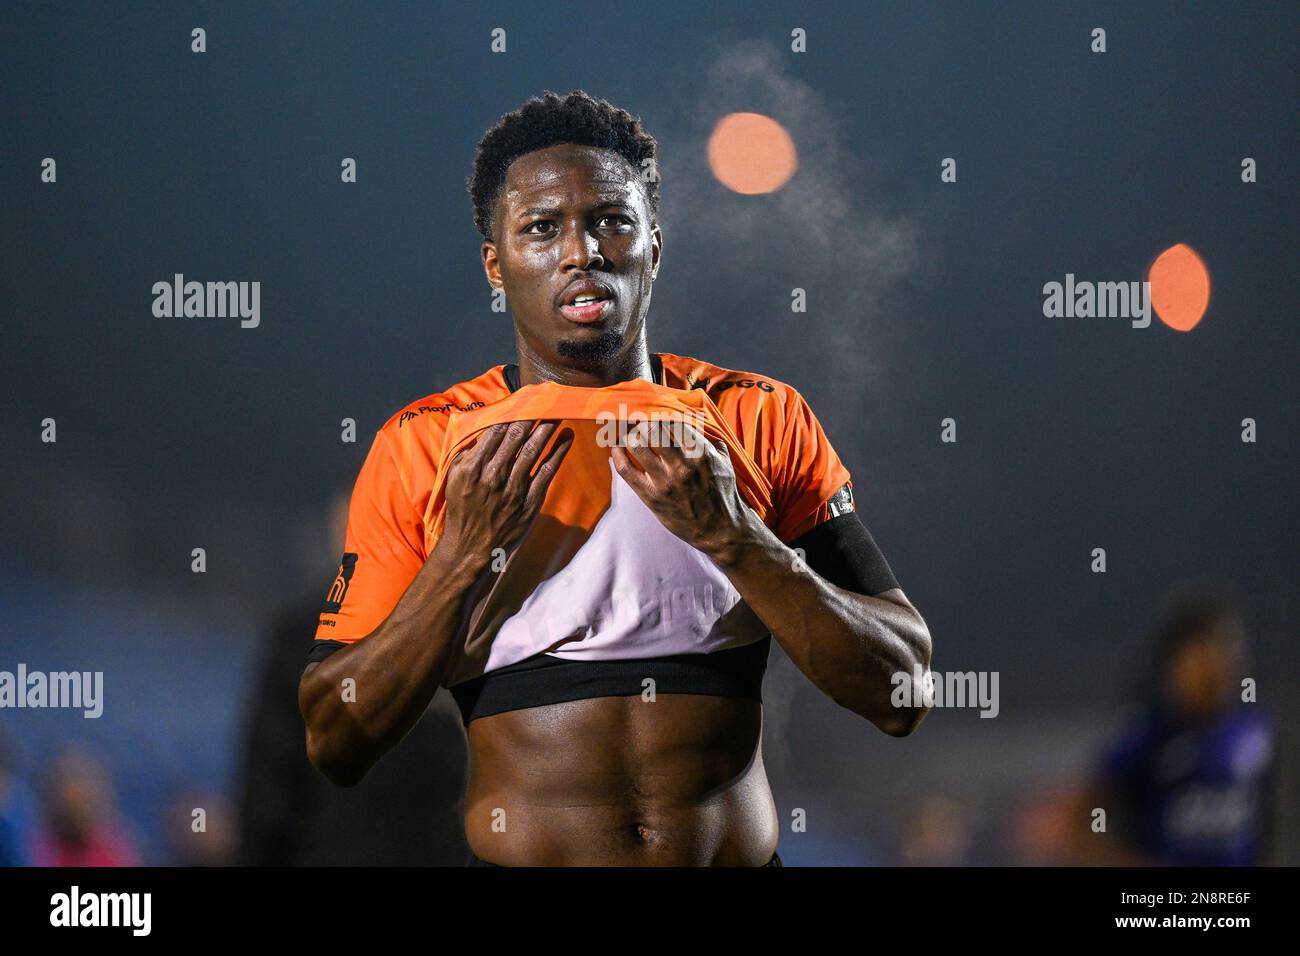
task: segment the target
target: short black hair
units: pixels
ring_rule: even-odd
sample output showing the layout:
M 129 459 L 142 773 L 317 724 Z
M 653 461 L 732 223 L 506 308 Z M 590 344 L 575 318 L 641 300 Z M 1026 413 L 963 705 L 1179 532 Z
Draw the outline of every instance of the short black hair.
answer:
M 515 110 L 504 115 L 484 134 L 477 147 L 472 174 L 467 183 L 474 207 L 475 226 L 485 240 L 493 241 L 495 205 L 501 193 L 509 166 L 522 155 L 559 144 L 574 144 L 608 149 L 622 156 L 636 173 L 645 191 L 652 215 L 657 217 L 659 193 L 657 168 L 653 162 L 657 146 L 656 140 L 644 130 L 639 117 L 579 89 L 562 96 L 550 91 L 531 98 Z
M 1231 641 L 1242 637 L 1243 625 L 1238 598 L 1232 590 L 1220 588 L 1206 592 L 1189 593 L 1170 607 L 1156 633 L 1157 655 L 1165 664 L 1187 645 L 1222 629 Z

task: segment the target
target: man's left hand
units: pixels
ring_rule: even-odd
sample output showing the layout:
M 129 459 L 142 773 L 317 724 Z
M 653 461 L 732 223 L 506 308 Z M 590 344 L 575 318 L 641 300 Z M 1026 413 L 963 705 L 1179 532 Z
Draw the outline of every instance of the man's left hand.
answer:
M 626 444 L 613 446 L 610 454 L 617 472 L 670 532 L 704 553 L 719 559 L 732 557 L 756 523 L 761 524 L 756 513 L 742 499 L 727 448 L 721 441 L 716 446 L 698 429 L 687 423 L 643 422 L 628 430 Z

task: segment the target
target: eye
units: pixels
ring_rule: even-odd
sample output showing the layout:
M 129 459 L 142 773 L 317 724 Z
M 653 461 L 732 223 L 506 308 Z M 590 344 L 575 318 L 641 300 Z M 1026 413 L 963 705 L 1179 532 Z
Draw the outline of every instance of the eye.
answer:
M 603 215 L 598 220 L 598 226 L 612 220 L 615 227 L 630 227 L 634 224 L 628 216 L 612 213 Z
M 540 235 L 547 234 L 537 228 L 539 227 L 554 227 L 554 222 L 549 220 L 539 220 L 527 225 L 523 231 L 525 234 Z

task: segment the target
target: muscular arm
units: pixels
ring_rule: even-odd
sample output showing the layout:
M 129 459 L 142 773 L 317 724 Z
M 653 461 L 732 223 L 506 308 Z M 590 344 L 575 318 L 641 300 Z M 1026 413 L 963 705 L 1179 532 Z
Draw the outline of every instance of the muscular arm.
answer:
M 912 702 L 922 699 L 914 674 L 928 672 L 932 644 L 926 622 L 896 586 L 874 597 L 833 583 L 814 571 L 772 533 L 741 498 L 727 452 L 701 439 L 705 454 L 688 456 L 677 446 L 651 447 L 644 435 L 629 435 L 628 446 L 611 449 L 617 470 L 670 531 L 713 558 L 800 670 L 824 693 L 894 737 L 912 733 L 929 709 L 923 705 L 897 709 L 892 705 L 893 675 L 900 673 L 912 684 Z
M 751 511 L 736 532 L 715 542 L 708 552 L 800 670 L 825 694 L 893 736 L 904 736 L 916 729 L 928 710 L 923 706 L 897 708 L 891 705 L 895 674 L 904 673 L 908 682 L 929 669 L 932 643 L 926 623 L 897 586 L 873 597 L 832 583 L 815 570 L 816 559 L 806 562 L 782 542 Z M 855 514 L 838 517 L 832 521 L 860 523 Z M 921 699 L 917 685 L 910 700 Z
M 540 509 L 551 480 L 572 443 L 572 431 L 560 435 L 544 459 L 540 457 L 558 424 L 526 422 L 495 425 L 452 461 L 445 486 L 449 513 L 442 536 L 387 618 L 375 631 L 318 663 L 308 664 L 299 685 L 299 708 L 307 727 L 307 750 L 310 761 L 333 782 L 345 786 L 356 785 L 379 758 L 399 742 L 419 720 L 457 659 L 469 613 L 489 578 L 493 548 L 511 549 L 522 537 Z M 343 680 L 353 678 L 356 698 L 344 697 Z
M 347 646 L 318 663 L 308 664 L 299 685 L 299 708 L 307 727 L 307 752 L 312 764 L 334 783 L 349 787 L 359 782 L 374 763 L 408 733 L 424 713 L 453 662 L 454 635 L 460 630 L 476 586 L 491 560 L 475 553 L 458 552 L 445 538 L 439 542 L 388 618 L 370 636 Z M 344 699 L 343 680 L 355 680 L 355 700 Z

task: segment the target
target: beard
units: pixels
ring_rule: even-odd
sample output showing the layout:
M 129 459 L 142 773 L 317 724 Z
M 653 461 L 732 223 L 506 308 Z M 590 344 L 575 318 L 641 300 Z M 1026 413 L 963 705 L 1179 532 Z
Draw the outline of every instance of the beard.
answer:
M 597 364 L 617 354 L 623 344 L 623 337 L 617 331 L 605 330 L 594 336 L 587 336 L 577 339 L 561 339 L 556 346 L 557 354 L 579 365 L 590 365 Z

